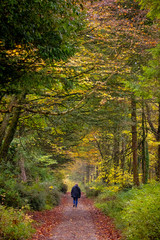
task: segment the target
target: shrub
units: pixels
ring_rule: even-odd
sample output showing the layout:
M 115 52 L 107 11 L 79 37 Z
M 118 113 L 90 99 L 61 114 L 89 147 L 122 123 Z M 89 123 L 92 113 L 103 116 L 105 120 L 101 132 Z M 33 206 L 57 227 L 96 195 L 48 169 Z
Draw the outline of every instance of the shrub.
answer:
M 18 184 L 17 188 L 20 195 L 23 200 L 23 203 L 24 205 L 29 204 L 30 208 L 37 211 L 40 211 L 47 208 L 47 209 L 51 209 L 52 207 L 57 205 L 59 204 L 61 195 L 58 189 L 54 186 L 52 186 L 50 182 L 45 182 L 41 183 L 37 183 L 31 186 L 24 185 L 22 184 Z
M 20 195 L 24 206 L 27 204 L 29 204 L 30 208 L 34 210 L 40 211 L 44 209 L 46 209 L 45 208 L 47 193 L 45 190 L 45 188 L 38 183 L 28 186 L 24 184 L 17 184 L 17 191 L 18 191 Z
M 12 208 L 8 208 L 8 209 L 3 206 L 0 206 L 0 238 L 8 240 L 13 240 L 28 239 L 32 234 L 35 230 L 32 228 L 31 224 L 31 220 L 29 216 L 24 214 L 22 211 L 18 211 Z
M 99 189 L 95 189 L 88 186 L 86 188 L 85 186 L 86 197 L 97 197 L 99 195 L 100 191 Z
M 4 204 L 9 207 L 21 207 L 22 205 L 22 200 L 18 192 L 16 191 L 18 190 L 10 189 L 1 189 L 0 192 L 0 200 L 1 204 Z
M 104 190 L 104 186 L 105 186 L 103 182 L 97 182 L 93 181 L 92 183 L 86 186 L 85 187 L 86 196 L 89 197 L 96 197 Z
M 44 191 L 40 191 L 36 189 L 31 189 L 33 190 L 29 191 L 29 195 L 27 196 L 28 200 L 28 202 L 30 206 L 33 210 L 40 211 L 46 208 L 45 207 L 47 195 L 48 194 Z
M 117 220 L 119 218 L 119 214 L 122 210 L 124 206 L 123 205 L 123 200 L 124 199 L 120 200 L 120 196 L 115 192 L 110 191 L 106 190 L 104 192 L 99 195 L 96 201 L 96 207 L 100 208 L 105 214 Z
M 66 184 L 62 183 L 60 187 L 60 191 L 65 194 L 67 193 L 68 187 Z
M 46 193 L 46 204 L 48 205 L 50 205 L 46 207 L 48 208 L 50 206 L 50 207 L 53 206 L 51 207 L 58 205 L 60 202 L 60 198 L 61 196 L 59 188 L 57 188 L 54 184 L 54 187 L 52 182 L 45 182 L 41 184 L 41 187 L 42 185 Z
M 46 199 L 46 203 L 51 206 L 55 206 L 59 204 L 60 202 L 60 192 L 58 190 L 53 188 L 54 189 L 51 188 L 48 192 Z
M 3 183 L 3 188 L 0 188 L 0 202 L 4 205 L 9 207 L 20 208 L 24 207 L 22 208 L 32 209 L 38 211 L 42 211 L 40 210 L 46 209 L 46 204 L 47 206 L 48 204 L 47 209 L 52 207 L 58 205 L 60 201 L 60 196 L 61 196 L 59 188 L 55 186 L 56 185 L 52 186 L 53 182 L 40 182 L 30 185 L 27 184 L 29 183 L 16 183 L 16 181 L 15 181 L 10 180 L 6 181 L 5 186 Z M 66 186 L 62 184 L 61 188 L 62 188 L 64 193 L 66 190 Z
M 4 176 L 0 176 L 0 203 L 5 205 L 9 207 L 21 207 L 22 204 L 20 195 L 19 194 L 16 188 L 16 183 L 15 179 L 9 179 L 5 180 Z
M 125 223 L 125 228 L 124 230 L 125 234 L 129 240 L 140 240 L 138 239 L 145 240 L 156 240 L 160 239 L 160 184 L 156 184 L 154 185 L 148 185 L 144 186 L 142 190 L 137 190 L 135 193 L 134 199 L 131 200 L 127 202 L 126 206 L 122 212 L 122 219 Z
M 117 192 L 117 193 L 109 191 L 105 191 L 99 195 L 96 202 L 96 206 L 102 210 L 106 214 L 110 216 L 115 219 L 115 222 L 118 228 L 122 230 L 125 239 L 130 240 L 156 240 L 160 239 L 160 183 L 154 183 L 145 185 L 140 188 L 134 188 L 126 192 L 126 191 Z

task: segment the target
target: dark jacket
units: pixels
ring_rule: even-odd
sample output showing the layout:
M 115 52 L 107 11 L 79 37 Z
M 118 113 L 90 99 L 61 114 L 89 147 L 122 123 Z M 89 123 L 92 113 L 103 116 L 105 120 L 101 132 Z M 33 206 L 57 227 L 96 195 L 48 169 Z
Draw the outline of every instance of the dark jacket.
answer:
M 80 198 L 81 196 L 81 191 L 78 185 L 76 185 L 72 188 L 71 193 L 71 197 L 76 198 Z

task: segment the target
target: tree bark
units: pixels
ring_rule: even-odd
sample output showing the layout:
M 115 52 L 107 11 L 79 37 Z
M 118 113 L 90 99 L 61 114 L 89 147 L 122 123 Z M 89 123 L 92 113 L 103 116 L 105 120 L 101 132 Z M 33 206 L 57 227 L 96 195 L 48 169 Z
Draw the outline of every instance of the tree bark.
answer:
M 115 128 L 114 136 L 114 140 L 113 153 L 113 159 L 115 168 L 117 168 L 119 165 L 119 160 L 120 152 L 119 135 L 118 128 Z
M 155 137 L 157 142 L 159 143 L 158 146 L 157 152 L 158 156 L 157 162 L 156 171 L 157 180 L 160 181 L 160 100 L 158 103 L 158 128 L 156 129 L 153 124 L 151 118 L 151 114 L 150 109 L 147 103 L 146 102 L 147 118 L 148 122 L 150 126 L 151 130 L 153 133 Z
M 90 166 L 87 162 L 86 169 L 86 182 L 89 183 L 90 179 Z
M 27 178 L 25 168 L 24 159 L 22 155 L 19 161 L 19 164 L 21 172 L 20 176 L 22 181 L 25 182 L 27 182 Z
M 144 105 L 144 99 L 142 99 L 142 175 L 143 173 L 142 178 L 143 185 L 144 184 L 146 184 L 148 180 L 148 164 L 147 159 L 148 161 L 148 156 L 145 154 L 147 153 L 146 150 L 146 139 L 145 124 L 145 120 Z
M 137 140 L 137 125 L 136 108 L 136 100 L 134 95 L 133 93 L 131 99 L 132 115 L 131 113 L 132 119 L 132 144 L 133 160 L 133 179 L 134 185 L 139 186 L 139 182 L 138 165 L 138 158 L 137 149 L 138 145 Z
M 104 158 L 100 144 L 100 143 L 97 139 L 95 135 L 93 135 L 94 138 L 98 149 L 102 159 L 104 159 Z
M 2 123 L 0 127 L 0 147 L 1 147 L 3 139 L 4 139 L 7 127 L 9 123 L 9 120 L 11 116 L 11 112 L 13 105 L 16 101 L 16 100 L 15 96 L 14 96 L 11 101 L 8 107 L 10 111 L 9 113 L 6 113 L 3 119 Z
M 8 153 L 9 147 L 14 137 L 17 127 L 19 117 L 21 113 L 21 108 L 19 107 L 15 108 L 14 106 L 12 113 L 12 119 L 11 119 L 5 136 L 3 140 L 3 143 L 0 150 L 0 161 L 5 160 L 6 160 L 7 155 Z M 18 102 L 18 103 L 22 101 L 23 100 L 25 96 L 24 95 L 20 97 L 21 98 L 17 100 Z
M 95 166 L 95 179 L 97 179 L 99 175 L 99 171 L 98 166 Z
M 158 143 L 159 141 L 158 150 L 158 155 L 157 170 L 157 180 L 160 181 L 160 101 L 159 103 L 159 114 L 158 123 L 157 138 Z
M 3 119 L 0 129 L 0 148 L 2 144 L 2 140 L 3 141 L 6 131 L 9 121 L 11 114 L 12 113 L 6 113 Z
M 121 156 L 122 154 L 121 161 L 121 168 L 123 171 L 124 174 L 125 168 L 125 138 L 126 137 L 122 136 L 122 145 Z
M 1 160 L 3 159 L 5 160 L 7 156 L 9 147 L 13 139 L 14 135 L 16 131 L 18 121 L 20 114 L 20 110 L 19 108 L 15 108 L 13 111 L 13 116 L 12 118 L 9 126 L 4 140 L 1 148 L 0 154 L 0 158 Z

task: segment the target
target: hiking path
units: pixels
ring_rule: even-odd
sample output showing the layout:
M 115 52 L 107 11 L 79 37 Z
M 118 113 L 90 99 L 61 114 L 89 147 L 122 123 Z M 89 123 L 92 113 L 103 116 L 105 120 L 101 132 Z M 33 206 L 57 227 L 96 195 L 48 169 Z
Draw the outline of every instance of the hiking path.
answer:
M 69 193 L 63 196 L 63 197 L 60 205 L 51 210 L 39 212 L 35 212 L 32 217 L 35 221 L 36 232 L 31 240 L 120 240 L 120 234 L 115 228 L 112 220 L 99 211 L 98 209 L 94 207 L 92 200 L 88 199 L 83 195 L 79 200 L 78 206 L 77 208 L 73 207 L 72 199 Z

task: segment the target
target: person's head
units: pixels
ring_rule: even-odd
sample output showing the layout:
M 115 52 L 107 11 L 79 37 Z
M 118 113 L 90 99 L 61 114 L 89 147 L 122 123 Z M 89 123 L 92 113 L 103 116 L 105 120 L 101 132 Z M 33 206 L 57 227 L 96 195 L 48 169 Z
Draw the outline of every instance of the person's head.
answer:
M 75 186 L 78 186 L 78 183 L 76 183 Z

